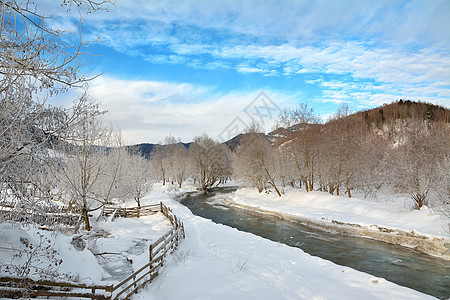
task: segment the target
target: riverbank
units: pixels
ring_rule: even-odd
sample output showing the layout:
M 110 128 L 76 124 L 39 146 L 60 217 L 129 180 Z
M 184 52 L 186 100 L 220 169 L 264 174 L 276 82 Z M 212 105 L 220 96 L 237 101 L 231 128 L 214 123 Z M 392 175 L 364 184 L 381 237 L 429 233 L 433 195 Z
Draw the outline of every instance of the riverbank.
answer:
M 189 209 L 172 199 L 186 191 L 160 187 L 155 187 L 154 191 L 142 201 L 146 204 L 160 201 L 171 207 L 173 211 L 184 223 L 187 238 L 180 244 L 179 249 L 169 256 L 165 268 L 152 284 L 133 298 L 138 299 L 336 299 L 435 299 L 430 296 L 418 292 L 392 283 L 381 278 L 357 271 L 305 253 L 300 249 L 275 242 L 213 222 L 207 219 L 193 215 Z
M 352 198 L 339 197 L 320 192 L 307 192 L 296 189 L 287 189 L 283 196 L 279 197 L 274 193 L 259 193 L 253 189 L 241 188 L 226 197 L 227 205 L 234 205 L 254 211 L 265 213 L 289 220 L 294 221 L 313 227 L 338 233 L 363 237 L 399 245 L 414 249 L 427 254 L 450 260 L 450 240 L 448 230 L 448 218 L 432 212 L 432 210 L 413 210 L 403 207 L 398 203 L 383 203 Z

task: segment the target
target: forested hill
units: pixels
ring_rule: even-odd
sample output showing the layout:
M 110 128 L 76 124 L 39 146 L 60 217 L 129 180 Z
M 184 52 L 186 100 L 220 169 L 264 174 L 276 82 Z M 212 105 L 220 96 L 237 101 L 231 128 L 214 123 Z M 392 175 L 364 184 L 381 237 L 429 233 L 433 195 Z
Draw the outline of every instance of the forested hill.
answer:
M 285 142 L 300 135 L 303 135 L 302 131 L 328 131 L 338 123 L 345 123 L 349 126 L 364 126 L 368 128 L 381 128 L 385 125 L 392 124 L 399 124 L 400 120 L 410 120 L 436 122 L 445 124 L 450 122 L 450 110 L 444 107 L 428 103 L 409 101 L 411 100 L 401 100 L 375 108 L 369 110 L 361 111 L 352 114 L 338 113 L 332 118 L 324 124 L 299 124 L 286 128 L 279 128 L 267 134 L 267 138 L 275 145 Z M 226 143 L 234 146 L 229 148 L 233 151 L 238 147 L 238 141 L 243 137 L 239 134 L 239 139 L 234 138 Z
M 304 184 L 324 191 L 349 194 L 355 189 L 365 193 L 372 193 L 387 188 L 396 192 L 410 194 L 421 206 L 426 199 L 435 198 L 444 199 L 449 196 L 446 181 L 449 175 L 448 170 L 450 162 L 449 152 L 450 146 L 450 110 L 436 105 L 424 103 L 400 100 L 400 101 L 377 108 L 348 115 L 348 110 L 338 112 L 334 118 L 324 124 L 292 132 L 287 135 L 272 139 L 273 146 L 281 155 L 286 173 L 296 174 Z
M 381 125 L 394 122 L 395 120 L 412 118 L 422 120 L 446 122 L 450 122 L 450 110 L 440 106 L 421 102 L 415 102 L 408 100 L 399 100 L 399 101 L 376 108 L 370 110 L 362 111 L 350 115 L 340 116 L 341 119 L 354 120 L 363 120 L 366 125 L 374 126 L 379 128 Z M 330 122 L 331 125 L 336 118 L 325 124 L 311 124 L 303 123 L 293 125 L 287 128 L 280 127 L 267 134 L 267 138 L 271 141 L 276 144 L 281 141 L 285 142 L 290 137 L 295 137 L 300 131 L 307 130 L 312 130 L 312 128 L 319 128 L 327 127 Z M 148 159 L 153 149 L 158 144 L 146 143 L 128 146 L 128 150 L 131 152 L 135 151 L 139 153 L 143 156 Z M 239 146 L 244 134 L 239 134 L 225 142 L 229 149 L 234 152 Z M 192 143 L 181 143 L 188 149 Z
M 360 117 L 363 116 L 365 120 L 368 124 L 375 124 L 379 125 L 384 123 L 388 123 L 400 119 L 405 119 L 412 118 L 422 120 L 445 122 L 450 122 L 450 110 L 438 105 L 420 102 L 415 102 L 408 100 L 400 100 L 398 101 L 381 107 L 359 112 L 353 115 Z M 352 115 L 348 117 L 354 117 Z

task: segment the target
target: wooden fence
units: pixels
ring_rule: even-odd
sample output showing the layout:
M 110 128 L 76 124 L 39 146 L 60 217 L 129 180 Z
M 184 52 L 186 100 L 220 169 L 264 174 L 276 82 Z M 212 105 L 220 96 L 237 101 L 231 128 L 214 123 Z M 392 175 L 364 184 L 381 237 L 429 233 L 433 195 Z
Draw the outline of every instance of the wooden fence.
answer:
M 163 266 L 165 257 L 172 252 L 178 247 L 180 241 L 185 238 L 184 224 L 172 213 L 172 210 L 161 202 L 160 204 L 156 205 L 159 211 L 161 211 L 169 220 L 173 226 L 171 230 L 149 246 L 149 262 L 145 265 L 118 284 L 114 286 L 114 290 L 112 292 L 111 299 L 128 299 L 130 296 L 149 283 L 157 276 L 160 269 Z M 149 213 L 154 209 L 154 205 L 144 207 L 140 207 Z M 132 209 L 127 211 L 123 211 L 124 214 L 132 213 Z
M 36 281 L 29 279 L 21 279 L 5 277 L 0 278 L 0 297 L 9 297 L 13 298 L 28 297 L 72 297 L 94 299 L 127 299 L 133 294 L 154 280 L 164 263 L 166 256 L 177 248 L 181 240 L 185 238 L 184 224 L 173 214 L 172 210 L 161 202 L 160 204 L 143 206 L 139 208 L 115 208 L 109 207 L 104 209 L 103 215 L 108 216 L 112 216 L 133 217 L 153 214 L 160 211 L 168 218 L 173 227 L 169 231 L 156 241 L 149 246 L 149 262 L 119 283 L 115 285 L 100 286 L 60 282 L 44 281 Z
M 156 204 L 137 207 L 127 208 L 107 207 L 106 205 L 103 209 L 102 215 L 108 217 L 112 215 L 115 217 L 134 218 L 138 218 L 141 216 L 143 216 L 155 214 L 160 211 L 162 212 L 163 206 L 166 207 L 160 203 L 161 204 Z
M 82 222 L 81 218 L 79 214 L 67 213 L 57 213 L 59 212 L 51 213 L 41 213 L 19 212 L 13 212 L 4 210 L 0 210 L 0 219 L 5 220 L 17 222 L 30 223 L 34 223 L 44 227 L 49 227 L 53 228 L 58 225 L 63 225 L 71 227 L 77 227 Z
M 70 297 L 94 299 L 111 299 L 111 295 L 115 286 L 111 285 L 107 286 L 79 284 L 66 282 L 55 282 L 47 280 L 34 280 L 27 278 L 22 278 L 0 277 L 0 297 L 11 298 L 23 298 L 46 297 Z
M 0 201 L 0 220 L 28 223 L 34 223 L 46 227 L 54 228 L 56 226 L 60 225 L 72 227 L 76 227 L 82 222 L 81 214 L 74 211 L 69 211 L 65 208 L 56 206 L 50 207 L 37 203 L 35 203 L 33 209 L 17 207 L 17 202 L 10 200 L 12 201 Z

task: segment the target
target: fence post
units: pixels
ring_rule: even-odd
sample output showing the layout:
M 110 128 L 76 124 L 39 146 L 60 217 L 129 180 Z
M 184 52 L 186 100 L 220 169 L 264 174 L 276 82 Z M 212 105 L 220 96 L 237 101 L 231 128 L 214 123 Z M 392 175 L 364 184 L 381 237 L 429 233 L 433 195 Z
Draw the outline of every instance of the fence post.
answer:
M 151 278 L 152 275 L 152 271 L 151 273 L 153 258 L 153 245 L 152 243 L 149 247 L 149 274 Z

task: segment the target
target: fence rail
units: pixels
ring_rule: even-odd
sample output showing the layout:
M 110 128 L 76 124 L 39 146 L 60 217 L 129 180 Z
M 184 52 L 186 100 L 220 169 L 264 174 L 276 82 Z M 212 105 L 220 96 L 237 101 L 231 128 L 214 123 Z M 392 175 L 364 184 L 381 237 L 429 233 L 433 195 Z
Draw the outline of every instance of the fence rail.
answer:
M 162 211 L 161 204 L 152 204 L 154 205 L 150 205 L 128 208 L 106 207 L 104 207 L 103 212 L 102 214 L 107 217 L 111 216 L 112 215 L 115 217 L 123 217 L 128 218 L 137 217 L 155 214 L 160 211 Z
M 17 222 L 34 223 L 38 224 L 42 226 L 47 226 L 64 225 L 72 227 L 77 227 L 81 222 L 80 214 L 76 214 L 72 212 L 66 212 L 62 210 L 50 212 L 41 211 L 37 213 L 33 213 L 28 210 L 15 210 L 14 206 L 12 208 L 2 203 L 0 206 L 0 220 L 5 220 Z
M 149 262 L 130 275 L 118 284 L 105 286 L 99 285 L 90 285 L 62 282 L 57 282 L 27 279 L 4 277 L 0 277 L 0 297 L 20 298 L 23 297 L 72 297 L 94 299 L 127 299 L 132 295 L 155 279 L 164 263 L 166 256 L 177 248 L 181 240 L 185 238 L 184 224 L 173 214 L 171 209 L 160 202 L 159 204 L 130 208 L 122 208 L 106 207 L 103 211 L 104 216 L 136 217 L 154 214 L 161 211 L 169 220 L 173 228 L 149 246 Z
M 49 297 L 72 297 L 96 299 L 110 299 L 114 286 L 112 285 L 105 286 L 99 285 L 90 285 L 65 282 L 55 282 L 47 280 L 35 280 L 27 278 L 22 278 L 0 277 L 0 297 L 9 297 L 13 298 L 20 297 L 40 297 L 44 296 Z
M 128 299 L 130 296 L 149 283 L 157 276 L 160 269 L 163 266 L 165 257 L 177 248 L 181 240 L 185 238 L 184 224 L 173 214 L 172 210 L 161 202 L 156 207 L 168 218 L 172 225 L 172 229 L 165 234 L 149 246 L 149 262 L 138 270 L 126 278 L 121 282 L 115 286 L 112 292 L 112 299 Z M 155 205 L 144 207 L 140 207 L 152 211 L 155 207 Z M 128 216 L 130 210 L 125 212 Z

